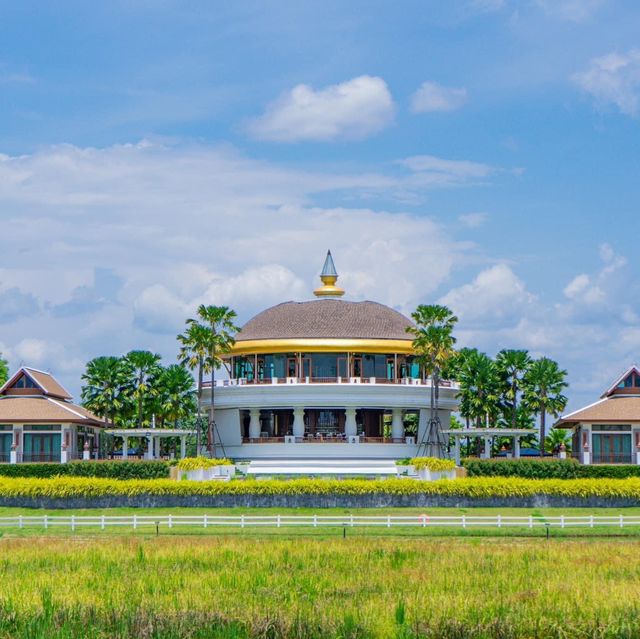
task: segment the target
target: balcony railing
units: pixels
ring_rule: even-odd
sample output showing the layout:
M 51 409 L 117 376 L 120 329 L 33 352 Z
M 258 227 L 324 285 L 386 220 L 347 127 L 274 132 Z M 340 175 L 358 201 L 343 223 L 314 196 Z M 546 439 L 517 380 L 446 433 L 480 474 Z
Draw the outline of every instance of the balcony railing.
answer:
M 296 377 L 276 377 L 261 379 L 254 379 L 236 378 L 221 380 L 215 380 L 214 384 L 216 388 L 221 387 L 251 386 L 258 385 L 287 385 L 310 384 L 341 384 L 350 385 L 365 384 L 407 386 L 423 386 L 430 387 L 432 384 L 430 379 L 424 380 L 411 378 L 391 379 L 376 377 L 313 377 L 309 376 L 300 378 Z M 458 383 L 447 380 L 441 380 L 439 384 L 440 388 L 459 388 Z M 203 387 L 210 388 L 211 382 L 203 382 Z
M 593 464 L 631 464 L 635 462 L 633 462 L 631 453 L 600 453 L 598 454 L 594 453 L 592 461 Z
M 286 443 L 321 444 L 344 444 L 349 443 L 349 439 L 345 436 L 340 435 L 334 436 L 319 436 L 308 434 L 303 437 L 295 437 L 291 436 L 283 437 L 271 437 L 267 436 L 255 438 L 242 438 L 242 444 L 282 444 Z M 410 437 L 406 438 L 395 438 L 359 436 L 358 443 L 397 444 L 415 443 L 415 438 Z

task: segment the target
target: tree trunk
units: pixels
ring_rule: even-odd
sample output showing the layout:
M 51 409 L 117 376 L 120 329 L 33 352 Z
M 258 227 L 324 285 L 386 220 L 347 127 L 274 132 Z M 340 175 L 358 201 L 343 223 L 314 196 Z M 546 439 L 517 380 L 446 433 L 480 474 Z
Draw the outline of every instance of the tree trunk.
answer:
M 542 458 L 544 457 L 545 439 L 545 434 L 546 436 L 545 430 L 546 410 L 546 406 L 543 404 L 540 417 L 540 457 Z
M 210 411 L 207 436 L 208 444 L 209 456 L 214 458 L 215 454 L 214 433 L 214 411 L 215 367 L 214 363 L 215 359 L 215 353 L 212 349 L 210 357 L 211 361 L 211 377 L 210 400 Z
M 515 376 L 512 385 L 513 408 L 512 419 L 512 428 L 516 429 L 517 411 L 517 390 L 515 382 Z
M 196 456 L 200 456 L 201 446 L 201 402 L 202 398 L 203 376 L 203 360 L 200 356 L 198 364 L 198 393 L 197 404 L 196 427 Z

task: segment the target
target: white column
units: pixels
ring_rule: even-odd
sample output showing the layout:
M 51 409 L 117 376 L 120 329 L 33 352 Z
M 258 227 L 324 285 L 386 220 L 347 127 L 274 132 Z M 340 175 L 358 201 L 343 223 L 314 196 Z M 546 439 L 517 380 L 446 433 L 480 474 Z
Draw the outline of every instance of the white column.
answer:
M 83 448 L 83 461 L 89 461 L 90 459 L 90 449 L 88 441 L 86 441 Z
M 347 407 L 345 410 L 345 433 L 346 437 L 353 436 L 357 435 L 356 410 L 356 408 L 352 407 Z
M 155 442 L 154 449 L 154 458 L 156 459 L 160 459 L 160 437 L 158 436 L 154 438 Z
M 400 440 L 404 438 L 403 412 L 401 408 L 392 408 L 392 416 L 391 435 L 393 440 Z
M 60 447 L 61 445 L 60 454 L 60 463 L 67 463 L 69 458 L 69 452 L 67 449 L 67 439 L 69 439 L 68 430 L 63 428 L 61 431 Z
M 186 456 L 186 438 L 185 436 L 181 436 L 180 441 L 180 454 L 181 458 L 185 458 Z
M 456 466 L 460 466 L 461 458 L 460 442 L 460 438 L 458 435 L 454 435 L 454 457 L 456 465 Z
M 294 418 L 293 423 L 293 435 L 300 438 L 304 437 L 304 407 L 296 407 L 293 411 Z
M 128 436 L 123 436 L 122 453 L 122 459 L 127 461 L 128 457 Z
M 153 459 L 154 451 L 154 440 L 153 436 L 149 435 L 148 437 L 147 435 L 147 443 L 148 443 L 147 447 L 146 458 L 147 460 L 151 460 Z
M 489 459 L 490 457 L 490 437 L 485 436 L 483 439 L 484 439 L 484 449 L 482 457 L 485 459 Z
M 513 456 L 516 460 L 520 458 L 520 437 L 521 436 L 517 435 L 512 439 L 514 439 L 513 452 Z
M 259 439 L 261 430 L 260 421 L 260 409 L 256 408 L 250 409 L 249 439 Z

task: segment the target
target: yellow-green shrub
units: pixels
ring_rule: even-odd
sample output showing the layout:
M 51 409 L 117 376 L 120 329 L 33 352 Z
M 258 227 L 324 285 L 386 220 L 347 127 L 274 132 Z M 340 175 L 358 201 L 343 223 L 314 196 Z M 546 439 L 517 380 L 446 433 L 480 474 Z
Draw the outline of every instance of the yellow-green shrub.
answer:
M 28 497 L 33 498 L 88 498 L 112 495 L 130 496 L 143 495 L 339 495 L 392 494 L 402 495 L 421 494 L 482 498 L 505 497 L 529 497 L 537 494 L 574 497 L 630 498 L 640 500 L 640 478 L 619 479 L 533 480 L 506 477 L 470 478 L 455 480 L 424 481 L 401 479 L 373 480 L 337 480 L 311 479 L 216 482 L 175 481 L 162 479 L 154 480 L 120 480 L 72 477 L 62 477 L 51 479 L 0 477 L 0 498 Z
M 231 461 L 225 458 L 210 458 L 199 456 L 198 457 L 184 458 L 177 463 L 177 469 L 185 471 L 191 471 L 203 469 L 207 469 L 213 467 L 225 465 L 232 465 Z
M 431 471 L 438 472 L 447 471 L 455 469 L 455 463 L 453 460 L 430 457 L 418 457 L 410 459 L 410 463 L 414 466 L 416 470 L 427 469 Z

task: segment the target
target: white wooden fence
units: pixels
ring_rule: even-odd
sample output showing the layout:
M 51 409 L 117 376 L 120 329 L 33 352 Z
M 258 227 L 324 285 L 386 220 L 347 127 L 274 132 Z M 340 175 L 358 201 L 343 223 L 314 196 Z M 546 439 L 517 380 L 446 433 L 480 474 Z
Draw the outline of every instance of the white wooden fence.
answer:
M 117 516 L 107 515 L 51 515 L 0 517 L 0 528 L 38 528 L 42 529 L 65 528 L 74 531 L 81 528 L 91 528 L 102 530 L 113 527 L 127 528 L 132 530 L 189 527 L 211 528 L 220 527 L 245 528 L 262 527 L 280 528 L 285 527 L 308 527 L 312 528 L 327 527 L 377 527 L 386 528 L 411 527 L 434 528 L 472 528 L 479 527 L 508 528 L 579 528 L 610 527 L 622 528 L 640 525 L 640 516 L 633 515 L 585 516 L 560 515 L 556 516 L 516 516 L 506 515 L 484 516 L 479 515 L 435 516 L 427 514 L 408 516 L 384 515 L 365 516 L 355 515 L 338 516 L 334 515 L 272 515 L 264 516 L 242 515 L 134 515 Z

